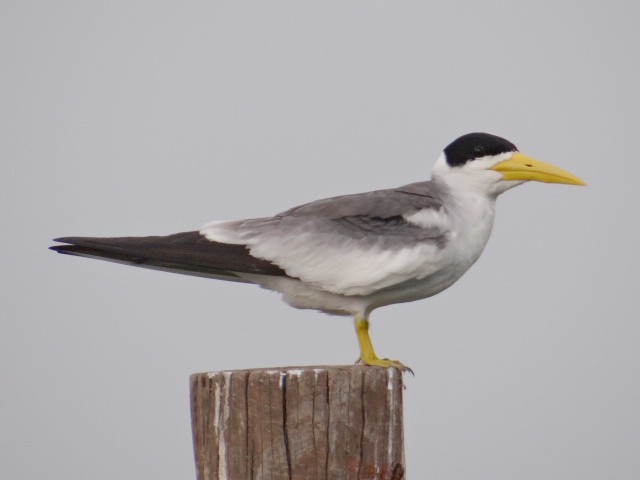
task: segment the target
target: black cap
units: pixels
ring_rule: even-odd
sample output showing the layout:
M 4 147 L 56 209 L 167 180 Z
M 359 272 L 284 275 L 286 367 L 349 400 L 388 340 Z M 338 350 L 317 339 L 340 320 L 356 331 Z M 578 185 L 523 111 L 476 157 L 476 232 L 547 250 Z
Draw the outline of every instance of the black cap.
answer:
M 446 147 L 444 150 L 447 162 L 451 167 L 456 167 L 461 166 L 472 160 L 486 156 L 491 156 L 503 153 L 517 151 L 517 147 L 506 139 L 493 135 L 485 133 L 469 133 L 458 138 Z

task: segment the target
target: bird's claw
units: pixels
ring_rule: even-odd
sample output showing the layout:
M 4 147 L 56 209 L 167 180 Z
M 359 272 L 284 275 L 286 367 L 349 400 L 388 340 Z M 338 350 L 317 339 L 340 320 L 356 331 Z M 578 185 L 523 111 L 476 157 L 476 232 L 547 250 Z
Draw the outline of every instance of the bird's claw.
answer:
M 360 358 L 358 362 L 359 363 L 370 366 L 376 366 L 384 368 L 395 368 L 403 372 L 407 372 L 414 376 L 416 375 L 413 370 L 399 361 L 386 358 L 382 359 L 375 357 L 377 358 L 370 358 L 366 359 Z

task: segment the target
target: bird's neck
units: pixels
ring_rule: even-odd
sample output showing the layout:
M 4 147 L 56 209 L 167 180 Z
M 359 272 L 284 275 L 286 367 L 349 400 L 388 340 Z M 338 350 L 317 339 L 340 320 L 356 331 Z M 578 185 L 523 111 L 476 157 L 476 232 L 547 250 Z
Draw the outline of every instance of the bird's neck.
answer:
M 460 223 L 459 227 L 467 229 L 481 229 L 483 234 L 482 237 L 489 235 L 494 222 L 495 212 L 496 196 L 492 196 L 477 192 L 468 191 L 466 192 L 459 192 L 453 196 L 448 204 L 455 210 L 455 218 L 458 218 Z
M 465 210 L 470 214 L 474 214 L 483 217 L 489 214 L 492 218 L 495 211 L 495 204 L 498 194 L 491 189 L 487 187 L 487 182 L 474 176 L 450 172 L 445 175 L 438 175 L 434 172 L 432 180 L 443 193 L 446 198 L 446 205 L 450 205 L 458 210 Z
M 452 222 L 451 235 L 455 240 L 458 249 L 456 255 L 463 270 L 471 266 L 479 257 L 489 239 L 493 227 L 495 215 L 495 207 L 497 195 L 489 194 L 481 188 L 474 188 L 474 185 L 467 182 L 457 182 L 453 181 L 441 185 L 441 189 L 445 194 L 446 200 L 444 204 Z M 438 178 L 433 181 L 439 182 Z

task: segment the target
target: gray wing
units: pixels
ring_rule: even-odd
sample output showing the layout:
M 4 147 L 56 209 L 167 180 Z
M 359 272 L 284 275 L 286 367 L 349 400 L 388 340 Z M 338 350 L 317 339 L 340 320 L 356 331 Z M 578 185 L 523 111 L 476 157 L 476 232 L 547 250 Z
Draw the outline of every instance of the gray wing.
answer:
M 282 212 L 279 216 L 301 216 L 308 215 L 321 216 L 334 219 L 343 217 L 365 215 L 373 217 L 388 218 L 424 208 L 439 208 L 442 203 L 440 190 L 430 181 L 409 184 L 395 189 L 388 189 L 340 196 L 314 201 Z
M 393 189 L 380 190 L 365 193 L 340 196 L 316 201 L 290 209 L 276 216 L 284 224 L 297 224 L 301 222 L 310 228 L 324 226 L 328 231 L 361 241 L 364 244 L 377 244 L 386 248 L 403 245 L 413 241 L 441 240 L 443 232 L 435 225 L 419 226 L 408 221 L 406 217 L 425 209 L 441 210 L 442 204 L 438 190 L 429 182 L 420 182 Z
M 281 268 L 290 276 L 331 292 L 350 295 L 366 295 L 382 288 L 430 273 L 433 269 L 437 269 L 437 253 L 446 242 L 448 228 L 440 191 L 430 182 L 420 182 L 399 188 L 331 198 L 312 202 L 286 211 L 273 217 L 229 222 L 211 222 L 199 232 L 214 242 L 245 245 L 253 256 L 269 261 Z M 431 223 L 411 221 L 413 214 L 430 211 Z

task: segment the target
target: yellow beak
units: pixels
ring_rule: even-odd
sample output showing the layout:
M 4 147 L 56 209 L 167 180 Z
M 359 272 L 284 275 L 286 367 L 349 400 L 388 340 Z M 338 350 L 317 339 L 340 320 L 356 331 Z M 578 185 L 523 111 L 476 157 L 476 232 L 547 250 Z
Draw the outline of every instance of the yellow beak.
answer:
M 509 159 L 494 165 L 491 169 L 501 173 L 504 180 L 523 180 L 576 185 L 585 186 L 585 182 L 568 172 L 550 164 L 535 160 L 516 151 Z

